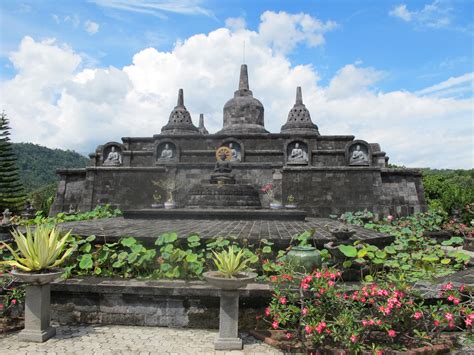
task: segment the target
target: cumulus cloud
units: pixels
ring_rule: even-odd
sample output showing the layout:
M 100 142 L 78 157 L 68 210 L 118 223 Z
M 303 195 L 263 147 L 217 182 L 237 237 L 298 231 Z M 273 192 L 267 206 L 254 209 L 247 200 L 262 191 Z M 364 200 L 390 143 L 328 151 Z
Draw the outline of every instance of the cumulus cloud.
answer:
M 396 6 L 388 13 L 392 16 L 397 17 L 407 22 L 411 21 L 412 17 L 413 14 L 409 11 L 408 10 L 405 4 L 401 4 L 401 5 Z
M 89 20 L 88 20 L 84 23 L 84 27 L 87 33 L 88 33 L 91 35 L 96 34 L 99 30 L 100 25 L 99 24 Z
M 222 128 L 222 108 L 237 88 L 242 45 L 245 40 L 247 50 L 246 59 L 249 68 L 250 86 L 255 95 L 265 105 L 265 126 L 272 132 L 278 132 L 294 102 L 295 86 L 302 86 L 304 101 L 322 134 L 354 134 L 357 138 L 380 143 L 393 162 L 410 166 L 427 166 L 448 168 L 473 166 L 472 135 L 472 98 L 456 98 L 445 93 L 442 98 L 432 94 L 437 91 L 444 91 L 472 80 L 472 73 L 417 92 L 397 91 L 383 92 L 377 89 L 377 83 L 384 78 L 385 72 L 375 68 L 365 67 L 360 63 L 350 63 L 341 68 L 326 86 L 319 85 L 319 73 L 310 65 L 295 65 L 258 30 L 219 28 L 207 34 L 197 34 L 177 43 L 171 51 L 164 52 L 148 47 L 134 55 L 129 65 L 122 68 L 83 68 L 83 58 L 72 49 L 53 40 L 36 41 L 30 37 L 25 37 L 10 58 L 17 72 L 15 78 L 1 82 L 0 108 L 5 110 L 11 119 L 13 140 L 34 142 L 48 146 L 73 149 L 86 153 L 94 150 L 96 145 L 128 136 L 150 136 L 160 132 L 176 102 L 178 88 L 184 88 L 185 103 L 196 125 L 200 113 L 204 113 L 207 127 L 212 133 Z M 282 33 L 296 26 L 290 22 L 282 29 Z
M 336 22 L 332 21 L 323 22 L 307 14 L 302 13 L 298 14 L 289 14 L 285 12 L 276 13 L 271 11 L 266 11 L 261 16 L 261 22 L 259 28 L 259 33 L 260 39 L 277 51 L 285 53 L 290 51 L 302 42 L 306 43 L 309 47 L 314 47 L 324 43 L 324 33 L 333 30 L 338 26 Z

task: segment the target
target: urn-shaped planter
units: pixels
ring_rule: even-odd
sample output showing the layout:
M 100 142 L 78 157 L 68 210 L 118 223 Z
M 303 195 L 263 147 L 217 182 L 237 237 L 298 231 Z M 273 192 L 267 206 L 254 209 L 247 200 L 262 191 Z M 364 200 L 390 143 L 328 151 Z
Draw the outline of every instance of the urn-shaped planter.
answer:
M 278 202 L 279 201 L 275 201 L 270 203 L 270 209 L 282 209 L 283 207 L 282 203 Z
M 56 335 L 56 329 L 50 325 L 50 283 L 59 278 L 64 271 L 60 269 L 52 269 L 41 272 L 23 272 L 16 270 L 12 270 L 12 275 L 27 283 L 25 301 L 25 327 L 18 335 L 19 339 L 24 341 L 43 342 Z
M 175 209 L 176 207 L 176 203 L 173 201 L 168 201 L 164 203 L 164 208 L 167 209 Z
M 320 252 L 314 247 L 310 246 L 295 246 L 288 252 L 286 256 L 286 260 L 295 267 L 299 271 L 311 272 L 315 268 L 321 267 L 322 263 Z
M 214 343 L 215 350 L 241 350 L 243 347 L 242 339 L 238 335 L 239 292 L 238 289 L 244 287 L 249 283 L 255 280 L 258 274 L 251 272 L 244 272 L 238 273 L 234 278 L 224 278 L 221 273 L 215 271 L 204 272 L 203 275 L 207 282 L 213 286 L 219 288 L 220 298 L 219 333 Z

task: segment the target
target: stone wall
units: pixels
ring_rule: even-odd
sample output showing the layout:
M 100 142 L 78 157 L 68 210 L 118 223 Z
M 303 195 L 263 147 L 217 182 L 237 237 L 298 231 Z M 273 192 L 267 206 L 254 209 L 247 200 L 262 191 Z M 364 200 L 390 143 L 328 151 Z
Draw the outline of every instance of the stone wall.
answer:
M 116 324 L 140 326 L 155 326 L 201 328 L 218 328 L 219 306 L 218 290 L 201 281 L 153 281 L 119 280 L 95 278 L 72 279 L 52 285 L 51 301 L 52 307 L 52 320 L 64 324 Z M 267 285 L 254 284 L 241 291 L 239 319 L 239 326 L 243 329 L 255 329 L 256 315 L 261 315 L 271 296 L 269 289 Z
M 367 209 L 379 215 L 405 215 L 426 209 L 420 175 L 417 171 L 406 169 L 385 169 L 387 157 L 378 144 L 370 144 L 361 140 L 354 141 L 354 136 L 322 136 L 314 134 L 255 134 L 217 135 L 186 134 L 182 135 L 159 135 L 141 138 L 122 138 L 123 143 L 111 142 L 97 148 L 96 152 L 90 155 L 91 159 L 90 166 L 83 170 L 63 170 L 59 172 L 60 182 L 55 202 L 50 212 L 52 214 L 68 210 L 70 205 L 83 211 L 91 210 L 98 204 L 109 203 L 121 209 L 149 208 L 153 201 L 153 193 L 157 191 L 165 199 L 166 193 L 153 185 L 151 180 L 175 179 L 182 188 L 175 194 L 178 207 L 185 207 L 188 192 L 193 185 L 208 181 L 215 164 L 215 150 L 222 145 L 232 143 L 239 147 L 240 161 L 231 163 L 237 182 L 254 186 L 258 190 L 266 183 L 272 182 L 276 187 L 278 197 L 284 200 L 291 194 L 300 206 L 313 216 L 324 217 L 345 212 Z M 348 160 L 350 144 L 360 144 L 368 149 L 369 161 L 365 166 L 350 166 Z M 297 141 L 306 146 L 308 163 L 292 165 L 288 160 L 290 148 Z M 105 166 L 103 162 L 112 145 L 122 154 L 122 162 L 116 166 Z M 173 159 L 165 161 L 159 159 L 160 151 L 165 143 L 173 147 Z M 261 194 L 262 207 L 268 207 L 269 201 Z

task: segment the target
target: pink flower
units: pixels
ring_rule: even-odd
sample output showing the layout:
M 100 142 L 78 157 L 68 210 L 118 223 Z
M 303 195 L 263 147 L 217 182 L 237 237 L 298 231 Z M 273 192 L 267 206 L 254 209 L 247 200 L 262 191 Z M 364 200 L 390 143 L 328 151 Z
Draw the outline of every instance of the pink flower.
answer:
M 358 339 L 358 337 L 356 335 L 352 334 L 350 338 L 350 340 L 352 343 L 356 343 Z
M 446 312 L 444 317 L 449 321 L 453 321 L 454 318 L 453 314 L 452 314 L 448 312 L 447 314 Z
M 280 303 L 284 305 L 287 303 L 287 299 L 284 297 L 280 297 L 279 300 Z
M 417 320 L 421 319 L 423 317 L 423 313 L 418 311 L 414 313 L 413 318 Z
M 433 320 L 435 321 L 433 322 L 435 327 L 438 327 L 440 324 L 441 323 L 437 320 Z
M 269 307 L 265 308 L 265 316 L 268 316 L 266 317 L 270 316 L 271 312 Z
M 448 284 L 442 286 L 442 290 L 452 290 L 453 288 L 453 284 L 450 282 L 446 283 Z
M 462 292 L 464 291 L 465 287 L 465 285 L 463 284 L 459 287 L 459 291 Z
M 335 285 L 335 282 L 333 281 L 328 281 L 328 285 L 331 287 Z
M 388 221 L 391 222 L 393 221 L 394 217 L 392 215 L 388 215 L 387 218 Z
M 286 339 L 290 340 L 293 336 L 293 334 L 289 332 L 285 334 Z
M 362 325 L 365 327 L 369 325 L 369 322 L 366 320 L 362 320 Z
M 472 319 L 468 318 L 466 318 L 465 321 L 466 326 L 472 326 L 473 322 Z
M 312 331 L 312 327 L 308 325 L 307 326 L 306 324 L 305 329 L 306 334 L 310 334 Z
M 277 329 L 279 327 L 279 323 L 276 321 L 275 320 L 272 324 L 272 328 L 275 329 Z
M 320 322 L 316 327 L 316 330 L 320 335 L 326 327 L 326 323 L 324 322 Z
M 394 338 L 396 335 L 396 331 L 392 329 L 391 329 L 387 331 L 389 332 L 388 333 L 389 337 L 390 337 Z
M 18 302 L 17 301 L 16 299 L 12 299 L 11 303 L 14 305 Z
M 307 309 L 306 307 L 302 309 L 302 313 L 305 317 L 307 315 L 309 311 L 308 312 L 308 307 Z
M 315 275 L 316 278 L 319 279 L 322 277 L 322 273 L 320 272 L 316 272 Z

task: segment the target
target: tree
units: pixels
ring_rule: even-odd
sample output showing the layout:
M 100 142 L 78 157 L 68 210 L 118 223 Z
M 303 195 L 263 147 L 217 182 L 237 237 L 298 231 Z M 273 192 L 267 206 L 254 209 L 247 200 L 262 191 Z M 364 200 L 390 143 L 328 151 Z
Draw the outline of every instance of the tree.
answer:
M 16 157 L 12 149 L 12 145 L 9 138 L 10 132 L 9 122 L 6 114 L 3 111 L 0 115 L 0 212 L 7 208 L 14 212 L 22 211 L 26 198 L 24 189 L 19 176 L 19 171 L 16 165 Z

